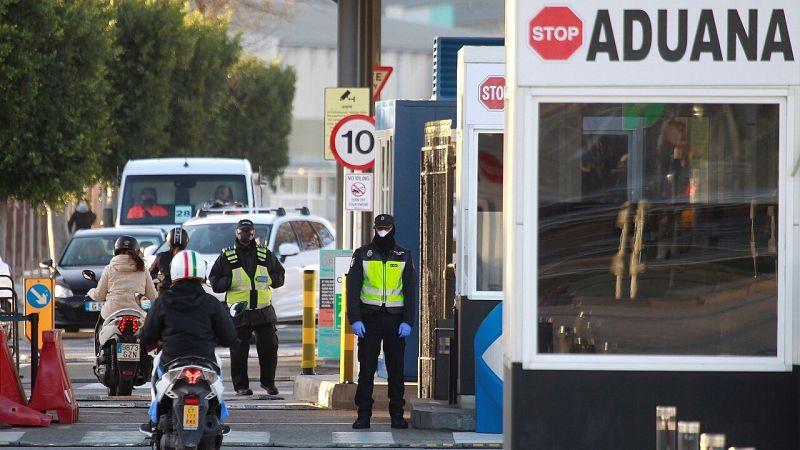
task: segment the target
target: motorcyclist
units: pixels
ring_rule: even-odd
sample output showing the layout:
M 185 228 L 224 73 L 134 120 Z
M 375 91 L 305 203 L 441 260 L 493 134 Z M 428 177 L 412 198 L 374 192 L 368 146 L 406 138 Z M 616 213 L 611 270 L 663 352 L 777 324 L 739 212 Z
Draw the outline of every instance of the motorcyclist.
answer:
M 99 331 L 105 319 L 115 312 L 121 309 L 132 309 L 137 310 L 144 316 L 145 312 L 134 296 L 135 293 L 143 293 L 149 299 L 155 299 L 157 295 L 152 279 L 146 270 L 144 261 L 139 253 L 138 241 L 133 236 L 120 236 L 116 241 L 114 247 L 114 256 L 103 272 L 96 288 L 92 289 L 86 294 L 95 301 L 104 301 L 95 330 L 95 354 L 99 354 L 99 343 L 98 339 Z
M 170 268 L 170 264 L 175 254 L 186 249 L 188 242 L 188 234 L 181 226 L 170 229 L 167 235 L 168 250 L 158 253 L 149 270 L 152 278 L 158 280 L 158 290 L 159 294 L 164 293 L 171 286 Z
M 233 323 L 226 306 L 204 290 L 202 285 L 206 271 L 206 264 L 196 252 L 189 250 L 183 250 L 174 255 L 170 268 L 172 284 L 170 288 L 162 293 L 151 309 L 143 326 L 140 336 L 142 345 L 149 346 L 160 344 L 162 348 L 154 363 L 153 387 L 162 373 L 160 367 L 176 358 L 184 356 L 200 356 L 213 361 L 217 360 L 214 350 L 217 345 L 228 347 L 236 341 L 237 337 Z M 147 434 L 152 432 L 153 425 L 158 421 L 158 411 L 155 390 L 153 388 L 150 412 L 150 422 L 141 426 L 141 431 Z M 224 420 L 228 413 L 221 398 L 220 420 Z

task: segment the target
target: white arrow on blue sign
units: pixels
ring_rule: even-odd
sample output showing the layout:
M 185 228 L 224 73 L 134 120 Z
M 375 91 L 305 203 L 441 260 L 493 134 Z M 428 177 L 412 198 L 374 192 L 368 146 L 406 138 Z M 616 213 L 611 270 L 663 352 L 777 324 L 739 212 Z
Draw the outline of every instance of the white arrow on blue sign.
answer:
M 52 298 L 52 294 L 47 286 L 39 284 L 35 284 L 30 287 L 26 293 L 26 300 L 32 307 L 41 309 L 46 307 L 50 302 Z

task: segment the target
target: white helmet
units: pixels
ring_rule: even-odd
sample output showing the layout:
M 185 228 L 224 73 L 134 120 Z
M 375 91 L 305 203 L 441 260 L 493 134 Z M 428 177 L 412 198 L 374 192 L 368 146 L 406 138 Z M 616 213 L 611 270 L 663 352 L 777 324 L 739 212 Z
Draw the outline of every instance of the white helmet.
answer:
M 183 250 L 174 255 L 170 268 L 170 276 L 173 284 L 179 280 L 190 278 L 204 279 L 206 271 L 206 263 L 197 252 L 190 250 Z

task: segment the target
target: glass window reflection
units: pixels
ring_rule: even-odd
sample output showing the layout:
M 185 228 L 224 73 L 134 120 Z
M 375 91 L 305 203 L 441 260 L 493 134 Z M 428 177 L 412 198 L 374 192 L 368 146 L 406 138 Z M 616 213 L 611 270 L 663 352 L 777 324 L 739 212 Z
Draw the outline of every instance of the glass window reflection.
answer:
M 502 274 L 503 254 L 502 250 L 504 245 L 502 220 L 503 210 L 503 133 L 479 133 L 478 138 L 477 185 L 476 256 L 476 290 L 481 291 L 502 291 Z
M 552 345 L 539 346 L 558 353 L 587 353 L 775 356 L 777 351 L 777 214 L 779 109 L 777 104 L 610 104 L 540 103 L 538 300 L 540 320 L 553 322 Z

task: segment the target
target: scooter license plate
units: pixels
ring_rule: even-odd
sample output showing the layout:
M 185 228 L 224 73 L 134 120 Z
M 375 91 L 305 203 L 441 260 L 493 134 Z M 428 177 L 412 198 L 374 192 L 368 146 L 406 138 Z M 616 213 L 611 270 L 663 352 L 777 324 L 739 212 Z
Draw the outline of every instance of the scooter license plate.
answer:
M 191 429 L 193 430 L 198 428 L 199 416 L 199 405 L 184 405 L 183 420 L 183 429 Z
M 140 357 L 140 345 L 135 343 L 117 343 L 117 360 L 122 361 L 139 361 Z
M 97 312 L 101 311 L 104 302 L 85 301 L 84 304 L 85 311 L 93 312 Z

